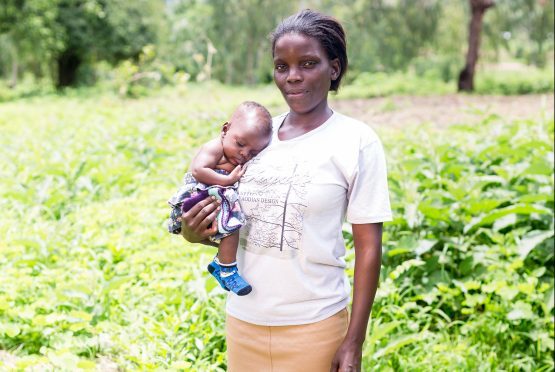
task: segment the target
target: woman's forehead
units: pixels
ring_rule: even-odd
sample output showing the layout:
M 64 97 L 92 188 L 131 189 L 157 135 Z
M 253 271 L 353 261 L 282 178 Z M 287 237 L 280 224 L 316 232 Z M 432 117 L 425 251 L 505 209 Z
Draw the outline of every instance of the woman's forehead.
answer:
M 321 52 L 323 51 L 323 47 L 318 39 L 299 33 L 288 33 L 283 35 L 278 39 L 276 41 L 274 48 L 274 54 L 286 52 L 291 53 Z

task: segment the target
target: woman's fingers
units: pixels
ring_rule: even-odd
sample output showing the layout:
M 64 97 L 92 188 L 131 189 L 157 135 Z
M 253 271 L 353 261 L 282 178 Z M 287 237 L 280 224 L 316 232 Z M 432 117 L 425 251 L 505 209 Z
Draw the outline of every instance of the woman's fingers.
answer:
M 182 215 L 183 220 L 188 229 L 197 233 L 204 233 L 210 223 L 214 220 L 217 215 L 220 202 L 216 198 L 212 197 L 208 197 L 198 203 L 194 206 L 187 212 Z
M 215 234 L 216 231 L 217 233 L 217 227 L 216 218 L 218 214 L 220 209 L 218 204 L 216 204 L 216 209 L 215 209 L 206 216 L 199 224 L 197 231 L 206 237 Z M 214 232 L 214 228 L 216 229 Z M 209 225 L 212 224 L 212 226 Z

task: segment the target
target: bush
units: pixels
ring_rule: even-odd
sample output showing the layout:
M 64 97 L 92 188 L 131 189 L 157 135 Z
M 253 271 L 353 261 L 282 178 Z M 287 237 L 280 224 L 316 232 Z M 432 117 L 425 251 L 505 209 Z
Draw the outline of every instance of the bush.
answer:
M 537 93 L 553 93 L 555 88 L 554 81 L 554 75 L 553 68 L 541 70 L 532 68 L 521 71 L 510 71 L 484 72 L 477 75 L 475 85 L 476 93 L 483 94 L 513 95 Z

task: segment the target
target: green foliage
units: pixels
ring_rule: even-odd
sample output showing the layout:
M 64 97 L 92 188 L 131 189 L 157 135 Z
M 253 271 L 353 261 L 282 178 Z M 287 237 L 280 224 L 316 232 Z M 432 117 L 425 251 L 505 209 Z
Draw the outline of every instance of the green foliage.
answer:
M 454 84 L 445 82 L 430 75 L 426 76 L 419 76 L 413 73 L 409 73 L 398 72 L 389 74 L 383 73 L 370 73 L 366 72 L 358 75 L 352 83 L 340 89 L 340 93 L 341 97 L 348 98 L 368 98 L 386 96 L 398 94 L 402 95 L 404 94 L 423 95 L 434 94 L 455 93 L 455 88 Z
M 531 0 L 498 1 L 488 17 L 485 29 L 485 40 L 487 48 L 497 53 L 501 50 L 505 50 L 515 57 L 540 67 L 544 67 L 550 60 L 548 50 L 553 50 L 554 42 L 554 21 L 555 13 L 553 0 L 543 0 L 539 1 Z
M 161 56 L 170 60 L 173 64 L 199 81 L 216 79 L 227 84 L 252 84 L 269 81 L 272 67 L 268 35 L 282 18 L 296 11 L 295 2 L 271 0 L 237 0 L 233 1 L 221 0 L 202 1 L 196 0 L 177 0 L 172 3 L 168 10 L 172 25 L 168 38 L 165 52 Z
M 445 78 L 454 77 L 448 66 L 453 66 L 439 63 L 435 66 L 422 66 L 416 65 L 413 69 L 406 72 L 384 73 L 374 73 L 366 72 L 358 74 L 351 82 L 340 89 L 339 97 L 344 98 L 367 98 L 396 95 L 439 95 L 449 93 L 455 93 L 456 85 L 454 81 L 446 81 Z M 549 93 L 554 91 L 554 74 L 553 69 L 539 69 L 521 66 L 517 71 L 488 70 L 488 66 L 483 66 L 477 76 L 475 93 L 487 95 L 512 95 L 536 93 Z
M 501 71 L 484 73 L 477 76 L 476 85 L 476 93 L 483 94 L 513 95 L 535 93 L 549 93 L 555 91 L 554 78 L 554 74 L 553 65 L 552 67 L 543 70 L 535 69 L 526 69 L 522 71 Z
M 163 66 L 163 71 L 149 68 L 148 73 L 166 74 L 169 70 L 190 76 L 193 81 L 216 80 L 228 84 L 259 84 L 272 80 L 272 62 L 268 35 L 283 18 L 303 8 L 317 9 L 337 17 L 343 24 L 347 34 L 351 79 L 361 73 L 416 71 L 421 77 L 427 70 L 435 70 L 443 82 L 455 81 L 462 67 L 467 47 L 469 12 L 468 1 L 412 0 L 348 0 L 341 2 L 326 0 L 295 1 L 291 0 L 140 0 L 134 1 L 112 0 L 4 0 L 0 9 L 0 60 L 0 73 L 10 87 L 18 86 L 21 75 L 32 74 L 40 84 L 74 85 L 97 83 L 99 78 L 113 78 L 102 74 L 107 60 L 112 66 L 122 62 L 124 71 L 137 62 L 143 47 L 152 45 L 156 53 L 155 66 Z M 485 16 L 479 60 L 491 63 L 514 60 L 544 68 L 552 62 L 554 13 L 552 0 L 500 0 Z M 142 80 L 134 91 L 149 90 L 150 86 L 141 87 L 147 80 Z M 174 80 L 163 78 L 161 84 L 169 84 Z
M 236 104 L 249 97 L 275 109 L 281 100 L 275 87 L 232 89 L 214 84 L 190 84 L 183 91 L 163 91 L 157 96 L 128 101 L 115 95 L 85 97 L 76 92 L 62 96 L 36 98 L 0 104 L 0 208 L 0 348 L 12 356 L 11 360 L 0 350 L 0 369 L 73 370 L 94 370 L 110 364 L 124 370 L 177 369 L 196 371 L 225 371 L 224 314 L 224 293 L 204 270 L 215 250 L 190 244 L 166 232 L 164 224 L 168 209 L 166 202 L 199 145 L 218 133 L 219 127 Z M 479 127 L 457 126 L 439 132 L 424 128 L 404 128 L 402 132 L 379 132 L 387 150 L 394 221 L 385 226 L 382 277 L 364 350 L 365 370 L 553 370 L 553 122 L 515 122 L 487 116 Z M 352 273 L 352 249 L 348 261 Z
M 497 117 L 486 117 L 479 127 L 462 125 L 440 132 L 419 128 L 384 137 L 388 149 L 390 185 L 395 220 L 386 227 L 382 277 L 368 337 L 377 343 L 366 345 L 365 354 L 370 370 L 445 370 L 513 370 L 553 370 L 553 289 L 554 282 L 553 227 L 553 118 L 546 122 L 509 122 Z
M 144 46 L 155 41 L 160 27 L 157 23 L 161 16 L 163 7 L 157 0 L 145 0 L 129 2 L 118 0 L 58 0 L 54 1 L 32 0 L 10 0 L 4 12 L 0 13 L 0 20 L 5 20 L 0 31 L 0 46 L 4 46 L 10 52 L 0 60 L 0 65 L 5 75 L 9 75 L 12 85 L 16 85 L 19 70 L 29 71 L 38 77 L 48 76 L 59 86 L 74 85 L 77 81 L 78 68 L 102 60 L 114 62 L 127 58 L 136 57 Z
M 146 45 L 143 49 L 139 56 L 137 64 L 131 60 L 127 60 L 119 64 L 115 71 L 115 76 L 114 83 L 119 95 L 130 97 L 136 97 L 143 96 L 158 90 L 163 84 L 173 84 L 178 85 L 187 83 L 190 76 L 186 74 L 175 73 L 173 66 L 167 64 L 163 64 L 160 60 L 156 59 L 156 51 L 154 45 Z
M 352 62 L 351 66 L 354 71 L 394 71 L 406 69 L 411 61 L 421 53 L 430 43 L 436 35 L 442 10 L 441 1 L 413 0 L 383 1 L 378 0 L 356 0 L 351 2 L 350 6 L 342 8 L 335 7 L 339 17 L 346 21 L 345 26 L 348 36 L 358 35 L 349 39 L 350 43 L 349 54 Z

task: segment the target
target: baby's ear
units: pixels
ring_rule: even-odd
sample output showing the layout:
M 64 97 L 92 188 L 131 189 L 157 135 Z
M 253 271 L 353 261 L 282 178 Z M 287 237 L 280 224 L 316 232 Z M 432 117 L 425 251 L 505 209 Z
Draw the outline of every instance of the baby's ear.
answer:
M 229 129 L 230 125 L 230 123 L 229 122 L 225 122 L 222 127 L 221 132 L 221 137 L 223 138 L 227 133 Z

